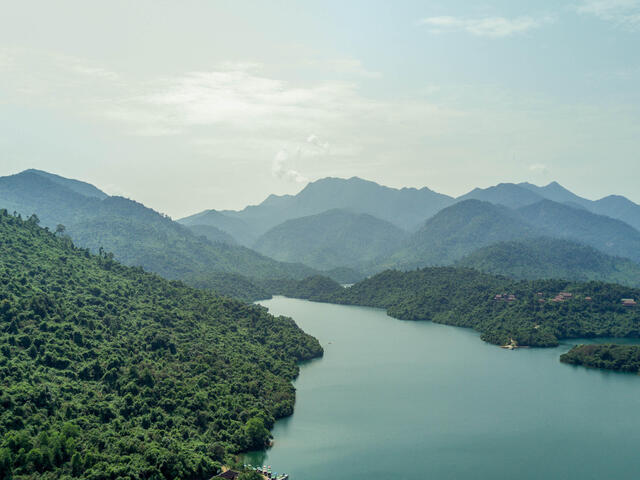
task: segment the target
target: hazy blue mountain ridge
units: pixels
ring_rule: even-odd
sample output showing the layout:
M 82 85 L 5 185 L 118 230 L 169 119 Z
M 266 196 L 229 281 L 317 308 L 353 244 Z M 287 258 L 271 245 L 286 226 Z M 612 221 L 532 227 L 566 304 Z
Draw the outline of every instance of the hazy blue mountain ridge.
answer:
M 517 209 L 522 219 L 545 235 L 557 238 L 575 240 L 595 248 L 609 255 L 628 258 L 637 262 L 640 261 L 640 232 L 625 222 L 606 216 L 596 214 L 586 210 L 578 209 L 549 200 L 544 200 L 535 204 Z
M 532 191 L 545 198 L 560 203 L 578 205 L 594 213 L 607 216 L 623 221 L 634 227 L 635 229 L 640 230 L 640 206 L 623 196 L 617 195 L 610 195 L 594 201 L 580 197 L 560 185 L 556 182 L 553 182 L 543 187 L 536 186 L 529 183 L 524 183 L 518 184 L 521 186 Z
M 519 280 L 529 280 L 557 278 L 578 281 L 602 281 L 636 287 L 640 287 L 640 264 L 628 259 L 610 256 L 591 247 L 572 241 L 541 237 L 497 243 L 478 249 L 456 262 L 457 266 L 471 268 L 488 273 L 507 276 Z
M 220 273 L 234 274 L 246 277 L 265 278 L 303 278 L 318 272 L 302 264 L 288 264 L 271 259 L 245 247 L 212 242 L 191 232 L 188 228 L 137 202 L 121 197 L 106 197 L 102 199 L 78 193 L 78 189 L 70 189 L 62 180 L 54 181 L 46 174 L 28 171 L 16 175 L 0 178 L 0 208 L 16 211 L 27 217 L 36 212 L 43 225 L 53 229 L 59 224 L 66 225 L 66 231 L 78 245 L 96 251 L 101 248 L 114 254 L 116 259 L 128 265 L 138 265 L 169 278 L 195 282 L 200 286 L 207 286 L 207 278 L 211 278 L 211 287 L 220 289 L 220 293 L 229 294 L 238 290 L 239 285 L 231 285 L 228 291 L 221 290 Z M 239 277 L 227 276 L 231 280 Z
M 357 213 L 339 209 L 333 209 L 323 213 L 289 220 L 271 229 L 259 238 L 253 246 L 256 250 L 275 259 L 291 262 L 300 262 L 318 269 L 325 270 L 341 267 L 360 268 L 388 255 L 400 246 L 407 233 L 391 223 L 367 214 Z
M 453 202 L 453 198 L 433 191 L 425 187 L 420 189 L 410 188 L 395 189 L 355 177 L 347 179 L 335 178 L 324 178 L 311 183 L 296 195 L 271 195 L 260 204 L 247 207 L 240 211 L 219 211 L 214 217 L 205 215 L 207 211 L 178 220 L 182 223 L 203 223 L 202 219 L 207 218 L 207 223 L 215 226 L 231 234 L 241 243 L 248 244 L 272 228 L 288 220 L 319 214 L 334 209 L 343 209 L 358 213 L 368 214 L 389 222 L 404 230 L 415 230 L 428 218 Z M 241 231 L 237 225 L 230 225 L 229 219 L 240 220 L 251 228 L 251 232 Z
M 523 221 L 517 213 L 506 207 L 479 200 L 463 200 L 441 211 L 425 223 L 423 227 L 408 238 L 403 246 L 382 263 L 379 268 L 394 268 L 411 269 L 431 265 L 447 265 L 452 263 L 478 248 L 502 241 L 531 237 L 539 235 L 534 228 Z
M 456 201 L 462 201 L 474 199 L 489 202 L 493 204 L 506 206 L 510 208 L 516 208 L 532 204 L 541 201 L 544 197 L 524 187 L 510 183 L 502 183 L 495 186 L 484 189 L 476 188 L 470 192 L 457 198 Z

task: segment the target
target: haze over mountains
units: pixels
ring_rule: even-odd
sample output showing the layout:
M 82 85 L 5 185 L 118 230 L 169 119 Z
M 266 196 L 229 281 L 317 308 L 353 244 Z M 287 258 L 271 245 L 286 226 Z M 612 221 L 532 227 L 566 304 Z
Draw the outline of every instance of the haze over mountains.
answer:
M 640 285 L 640 264 L 627 259 L 606 255 L 591 247 L 564 240 L 541 237 L 505 242 L 500 242 L 477 250 L 459 260 L 455 265 L 471 268 L 488 273 L 499 274 L 520 280 L 547 278 L 562 278 L 583 281 L 607 281 L 632 286 Z
M 270 196 L 261 204 L 247 207 L 240 211 L 221 211 L 209 210 L 178 221 L 186 225 L 204 224 L 217 226 L 233 235 L 240 244 L 250 245 L 261 235 L 275 226 L 287 220 L 318 214 L 334 209 L 345 209 L 355 213 L 369 214 L 409 231 L 418 228 L 425 220 L 453 202 L 453 198 L 433 191 L 425 187 L 421 189 L 409 188 L 396 189 L 379 185 L 373 182 L 354 177 L 349 179 L 327 178 L 310 183 L 298 195 Z
M 35 212 L 43 224 L 54 230 L 59 223 L 78 245 L 98 251 L 101 247 L 128 265 L 140 265 L 171 279 L 182 279 L 198 287 L 214 288 L 223 293 L 247 299 L 269 296 L 268 279 L 299 279 L 318 274 L 331 275 L 336 281 L 349 283 L 388 268 L 409 269 L 460 262 L 478 269 L 519 278 L 567 277 L 575 280 L 596 279 L 639 285 L 637 270 L 640 254 L 640 206 L 623 197 L 609 196 L 595 202 L 578 196 L 554 182 L 542 188 L 528 183 L 505 183 L 453 198 L 425 188 L 391 188 L 358 178 L 325 178 L 309 184 L 298 195 L 270 196 L 262 203 L 237 211 L 206 210 L 176 222 L 132 200 L 110 196 L 90 184 L 35 170 L 28 170 L 19 174 L 0 178 L 0 207 L 28 216 Z
M 333 209 L 320 214 L 288 220 L 271 229 L 260 237 L 254 245 L 259 252 L 279 260 L 288 261 L 293 258 L 315 268 L 325 270 L 344 266 L 356 269 L 361 268 L 389 255 L 399 247 L 408 234 L 391 223 L 368 214 L 356 213 L 339 209 Z
M 197 224 L 206 224 L 225 230 L 240 242 L 276 259 L 304 262 L 322 269 L 340 262 L 370 275 L 385 268 L 415 268 L 423 266 L 452 264 L 477 249 L 500 242 L 535 239 L 541 237 L 563 239 L 574 243 L 576 255 L 585 255 L 582 245 L 588 245 L 605 254 L 640 261 L 640 207 L 626 198 L 612 195 L 596 201 L 579 197 L 555 182 L 542 187 L 527 183 L 503 183 L 485 189 L 477 188 L 457 199 L 425 189 L 394 189 L 357 178 L 344 179 L 328 178 L 311 183 L 298 194 L 279 197 L 272 195 L 259 205 L 251 206 L 239 211 L 221 211 L 209 210 L 179 221 L 195 229 Z M 405 231 L 404 238 L 396 233 L 388 243 L 394 251 L 385 255 L 372 240 L 382 235 L 376 227 L 357 227 L 354 222 L 347 227 L 336 219 L 335 223 L 327 221 L 326 212 L 342 210 L 344 216 L 365 213 Z M 355 254 L 346 238 L 362 245 Z M 562 251 L 569 255 L 569 244 L 563 244 Z M 573 271 L 549 268 L 545 271 Z M 594 272 L 583 272 L 588 278 Z M 357 239 L 369 238 L 368 243 Z
M 222 293 L 237 295 L 238 290 L 234 284 L 240 280 L 240 276 L 249 276 L 255 278 L 272 278 L 277 277 L 300 278 L 316 273 L 313 269 L 300 264 L 288 264 L 276 261 L 245 247 L 210 241 L 204 236 L 199 236 L 167 217 L 134 201 L 120 197 L 110 197 L 89 184 L 65 179 L 35 170 L 29 170 L 16 175 L 0 178 L 0 207 L 29 216 L 34 213 L 38 216 L 43 226 L 55 229 L 59 223 L 65 226 L 65 230 L 78 245 L 96 251 L 102 248 L 108 252 L 112 252 L 118 260 L 126 264 L 140 266 L 170 279 L 181 279 L 198 286 L 217 288 Z M 246 282 L 242 282 L 240 289 L 246 288 Z M 228 237 L 224 232 L 220 232 L 221 236 Z

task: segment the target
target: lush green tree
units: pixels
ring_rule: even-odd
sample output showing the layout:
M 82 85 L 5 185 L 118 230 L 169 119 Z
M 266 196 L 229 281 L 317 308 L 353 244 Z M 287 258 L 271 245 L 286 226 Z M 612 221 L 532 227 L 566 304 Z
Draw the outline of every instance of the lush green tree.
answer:
M 606 344 L 594 345 L 590 344 L 588 345 L 578 345 L 574 347 L 567 353 L 561 355 L 560 360 L 565 363 L 590 367 L 640 374 L 640 345 L 626 345 Z
M 263 480 L 263 476 L 262 475 L 255 471 L 250 471 L 246 472 L 243 472 L 239 474 L 238 480 Z
M 247 434 L 248 447 L 252 449 L 257 449 L 262 448 L 266 445 L 270 438 L 270 434 L 264 424 L 264 420 L 259 417 L 253 417 L 247 421 L 245 428 L 246 436 Z

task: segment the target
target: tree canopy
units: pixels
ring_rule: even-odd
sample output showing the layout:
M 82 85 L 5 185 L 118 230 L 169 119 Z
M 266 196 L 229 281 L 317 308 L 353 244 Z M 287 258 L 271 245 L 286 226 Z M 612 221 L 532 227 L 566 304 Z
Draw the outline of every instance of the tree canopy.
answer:
M 291 383 L 298 373 L 297 362 L 323 354 L 318 341 L 301 331 L 291 319 L 269 315 L 263 307 L 251 306 L 145 272 L 141 269 L 122 266 L 106 253 L 96 255 L 74 246 L 70 239 L 44 230 L 32 221 L 24 221 L 0 210 L 0 478 L 85 479 L 210 479 L 227 456 L 246 449 L 264 446 L 275 419 L 292 413 L 296 393 Z

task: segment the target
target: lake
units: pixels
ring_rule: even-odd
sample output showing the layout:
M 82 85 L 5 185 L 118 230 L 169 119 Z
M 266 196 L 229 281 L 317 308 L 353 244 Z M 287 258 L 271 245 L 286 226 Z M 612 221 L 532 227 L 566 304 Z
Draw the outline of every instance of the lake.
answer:
M 324 358 L 303 365 L 296 385 L 297 397 L 294 416 L 278 421 L 273 430 L 274 446 L 266 452 L 253 452 L 244 460 L 252 464 L 270 464 L 275 471 L 290 473 L 291 480 L 362 479 L 392 479 L 396 480 L 451 479 L 637 479 L 640 475 L 640 378 L 635 375 L 600 371 L 561 364 L 558 358 L 576 341 L 551 349 L 523 349 L 511 352 L 483 342 L 475 331 L 425 322 L 397 321 L 378 309 L 324 304 L 278 297 L 261 303 L 273 314 L 293 317 L 301 328 L 318 338 L 325 350 Z

